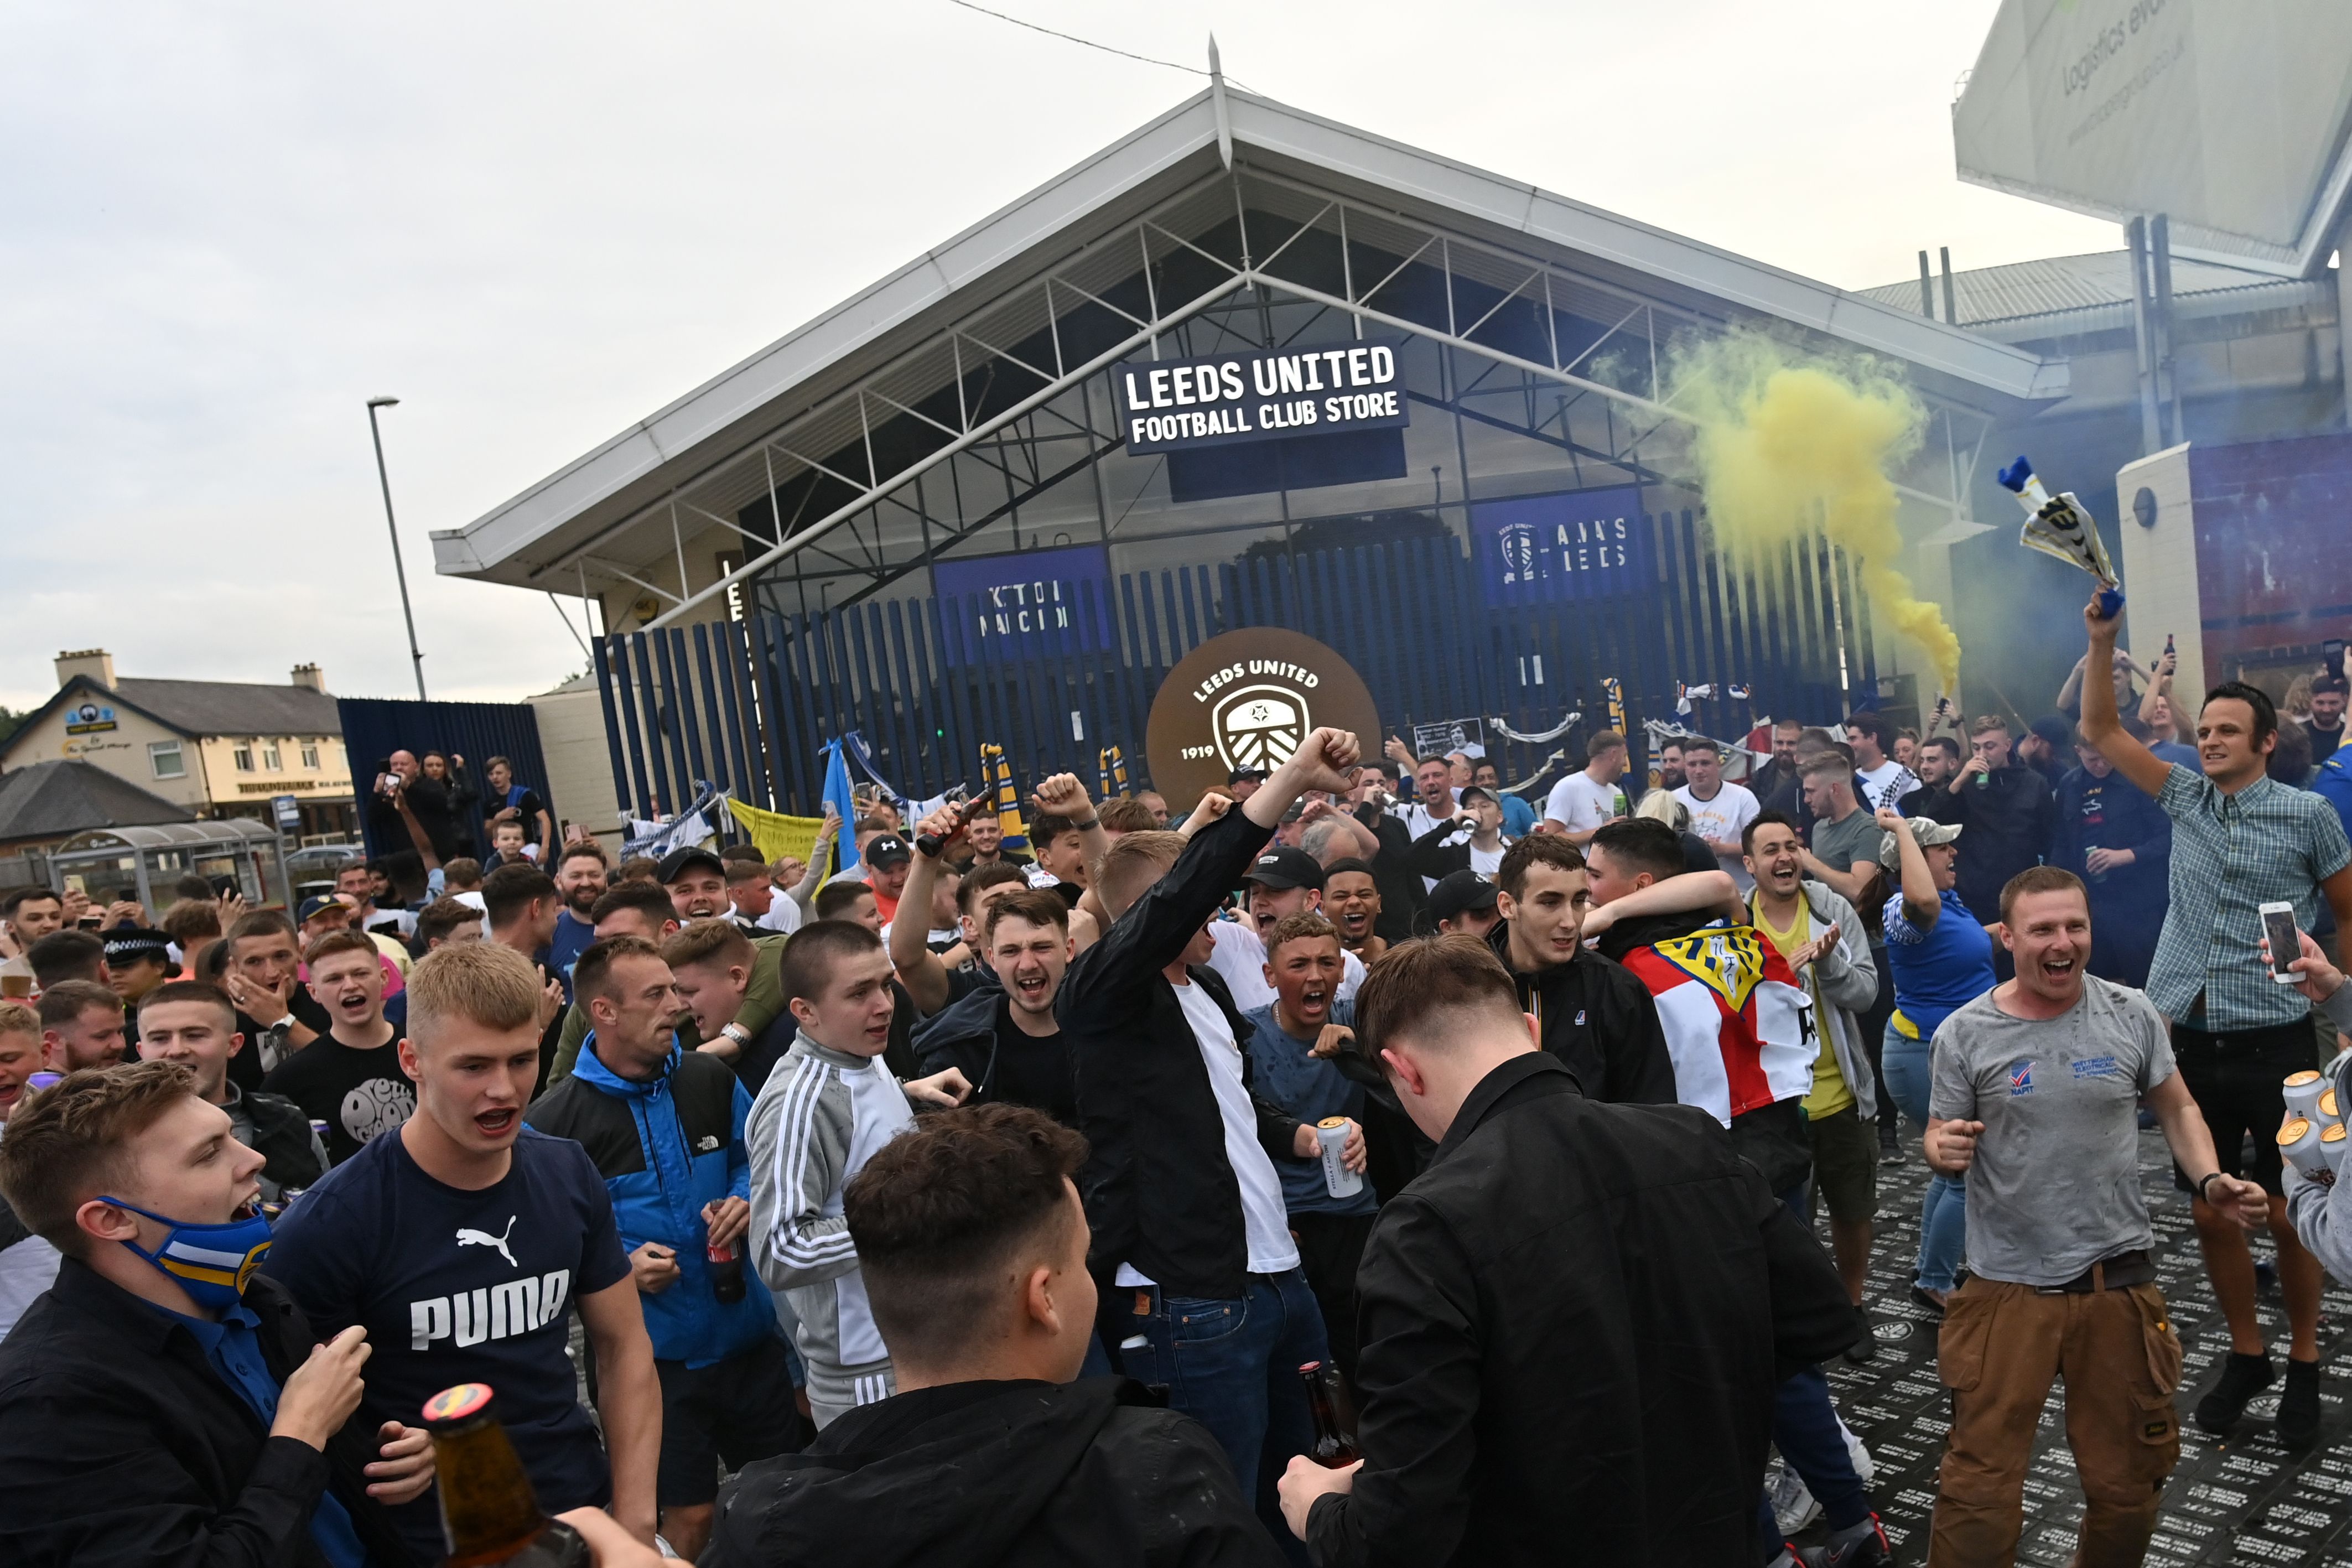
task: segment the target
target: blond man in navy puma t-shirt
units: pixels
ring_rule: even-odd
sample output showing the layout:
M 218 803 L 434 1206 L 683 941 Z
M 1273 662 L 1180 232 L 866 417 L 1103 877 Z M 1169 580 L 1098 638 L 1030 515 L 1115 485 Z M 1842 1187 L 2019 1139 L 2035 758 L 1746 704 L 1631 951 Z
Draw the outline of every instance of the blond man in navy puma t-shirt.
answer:
M 652 1351 L 609 1195 L 595 1166 L 579 1144 L 526 1129 L 521 1116 L 539 1071 L 539 976 L 530 962 L 510 949 L 487 942 L 437 949 L 417 965 L 409 986 L 408 1036 L 399 1045 L 402 1068 L 418 1086 L 417 1110 L 396 1133 L 375 1139 L 326 1175 L 280 1219 L 266 1265 L 325 1337 L 362 1323 L 373 1350 L 362 1406 L 374 1419 L 412 1421 L 431 1394 L 457 1383 L 482 1381 L 496 1390 L 499 1414 L 547 1511 L 604 1504 L 641 1542 L 653 1542 L 662 1405 Z M 569 1313 L 578 1310 L 596 1360 L 597 1405 L 606 1442 L 577 1400 L 574 1368 L 566 1352 Z M 394 1512 L 420 1563 L 444 1553 L 436 1499 L 430 1493 Z

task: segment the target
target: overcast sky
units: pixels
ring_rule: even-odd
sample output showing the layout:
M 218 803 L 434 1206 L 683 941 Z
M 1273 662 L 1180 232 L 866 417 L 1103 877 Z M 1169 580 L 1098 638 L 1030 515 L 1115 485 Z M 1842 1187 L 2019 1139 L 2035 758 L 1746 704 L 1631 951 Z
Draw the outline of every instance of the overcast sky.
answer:
M 412 689 L 362 402 L 389 393 L 385 442 L 432 695 L 503 700 L 549 687 L 586 662 L 544 596 L 432 575 L 428 531 L 461 525 L 786 331 L 1198 89 L 1198 77 L 1113 58 L 933 0 L 851 6 L 532 5 L 96 6 L 19 0 L 0 12 L 0 486 L 14 630 L 0 658 L 0 701 L 22 707 L 49 696 L 58 648 L 105 646 L 122 674 L 272 680 L 316 660 L 338 694 L 405 696 Z M 1910 278 L 1918 248 L 1949 245 L 1959 268 L 2120 246 L 2113 226 L 1961 184 L 1953 175 L 1948 105 L 1996 8 L 1993 0 L 1621 4 L 1603 0 L 1405 0 L 1134 7 L 1085 0 L 995 0 L 996 8 L 1136 52 L 1198 65 L 1213 26 L 1230 75 L 1256 92 L 1846 288 Z

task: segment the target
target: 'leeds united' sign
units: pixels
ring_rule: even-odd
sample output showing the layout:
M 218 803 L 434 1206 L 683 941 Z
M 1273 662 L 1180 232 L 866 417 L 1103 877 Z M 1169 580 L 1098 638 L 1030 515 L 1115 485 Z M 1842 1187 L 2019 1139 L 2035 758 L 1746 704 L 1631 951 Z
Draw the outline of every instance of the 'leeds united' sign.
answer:
M 1353 343 L 1332 347 L 1243 353 L 1174 361 L 1138 361 L 1120 364 L 1112 371 L 1128 450 L 1134 454 L 1165 453 L 1265 439 L 1406 426 L 1409 408 L 1394 343 Z

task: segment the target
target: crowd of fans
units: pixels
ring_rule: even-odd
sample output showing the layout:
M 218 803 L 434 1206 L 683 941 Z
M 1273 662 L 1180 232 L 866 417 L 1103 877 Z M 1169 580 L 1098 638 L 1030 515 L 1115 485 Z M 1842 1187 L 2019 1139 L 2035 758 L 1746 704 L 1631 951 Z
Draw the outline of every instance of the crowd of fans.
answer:
M 2063 1380 L 2089 1564 L 2140 1562 L 2177 1454 L 2183 1357 L 2156 1281 L 2139 1132 L 2161 1131 L 2234 1342 L 2194 1417 L 2228 1434 L 2272 1382 L 2246 1231 L 2270 1234 L 2291 1331 L 2274 1425 L 2291 1445 L 2318 1437 L 2321 1271 L 2352 1267 L 2352 1217 L 2277 1152 L 2284 1078 L 2331 1063 L 2352 1009 L 2331 936 L 2352 914 L 2341 673 L 2316 672 L 2297 721 L 2251 685 L 2217 686 L 2179 743 L 2166 660 L 2142 672 L 2092 607 L 2077 719 L 1897 730 L 1875 712 L 1773 728 L 1769 757 L 1685 735 L 1658 749 L 1653 788 L 1628 788 L 1626 737 L 1602 731 L 1538 808 L 1475 754 L 1426 757 L 1318 730 L 1271 773 L 1243 769 L 1174 816 L 1155 791 L 1097 801 L 1069 774 L 1035 781 L 1024 850 L 994 816 L 864 804 L 801 860 L 700 846 L 618 865 L 493 760 L 478 793 L 460 756 L 394 754 L 376 802 L 397 863 L 355 861 L 292 910 L 249 909 L 194 879 L 161 914 L 26 888 L 0 900 L 0 1557 L 11 1563 L 436 1563 L 446 1551 L 423 1406 L 451 1384 L 486 1384 L 543 1509 L 576 1521 L 604 1562 L 889 1563 L 1492 1563 L 1559 1558 L 1698 1565 L 1895 1562 L 1822 1367 L 1876 1353 L 1866 1289 L 1882 1164 L 1927 1163 L 1912 1310 L 1937 1315 L 1952 1418 L 1926 1560 L 2009 1562 L 2043 1399 Z M 2274 981 L 2259 906 L 2288 902 L 2303 934 Z

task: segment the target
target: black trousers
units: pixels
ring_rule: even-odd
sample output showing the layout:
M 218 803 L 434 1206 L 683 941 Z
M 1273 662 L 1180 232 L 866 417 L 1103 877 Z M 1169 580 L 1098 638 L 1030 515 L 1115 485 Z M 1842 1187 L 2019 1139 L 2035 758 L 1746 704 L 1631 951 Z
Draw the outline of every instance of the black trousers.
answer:
M 1288 1223 L 1298 1243 L 1303 1272 L 1321 1310 L 1335 1362 L 1352 1388 L 1354 1381 L 1358 1349 L 1356 1277 L 1369 1236 L 1378 1216 L 1376 1212 L 1348 1215 L 1305 1213 L 1289 1215 Z

